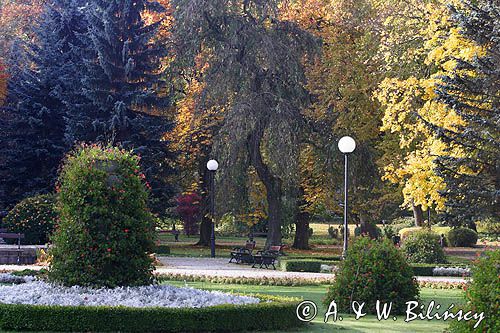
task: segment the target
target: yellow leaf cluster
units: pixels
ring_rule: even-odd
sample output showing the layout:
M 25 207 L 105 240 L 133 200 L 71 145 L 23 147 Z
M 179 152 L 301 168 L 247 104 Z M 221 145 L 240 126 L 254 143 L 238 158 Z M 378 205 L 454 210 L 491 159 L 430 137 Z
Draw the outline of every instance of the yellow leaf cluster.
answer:
M 402 51 L 401 56 L 407 59 L 407 67 L 413 69 L 416 74 L 410 75 L 406 71 L 395 72 L 394 76 L 383 80 L 374 96 L 385 109 L 381 130 L 399 135 L 400 159 L 385 166 L 383 179 L 403 185 L 404 206 L 419 205 L 425 210 L 432 205 L 439 209 L 444 209 L 444 200 L 438 193 L 445 189 L 445 183 L 435 172 L 435 159 L 440 156 L 464 156 L 467 152 L 440 141 L 427 125 L 432 124 L 453 132 L 465 122 L 451 109 L 437 100 L 436 88 L 440 83 L 440 77 L 444 74 L 453 75 L 457 58 L 467 60 L 484 53 L 483 49 L 463 37 L 459 29 L 451 25 L 448 9 L 442 0 L 426 4 L 422 9 L 428 16 L 422 16 L 419 26 L 413 26 L 416 41 L 421 41 Z M 388 18 L 388 23 L 393 24 L 397 18 Z M 414 54 L 424 55 L 415 61 Z M 395 41 L 389 38 L 385 41 L 389 44 Z M 417 62 L 411 64 L 408 59 Z

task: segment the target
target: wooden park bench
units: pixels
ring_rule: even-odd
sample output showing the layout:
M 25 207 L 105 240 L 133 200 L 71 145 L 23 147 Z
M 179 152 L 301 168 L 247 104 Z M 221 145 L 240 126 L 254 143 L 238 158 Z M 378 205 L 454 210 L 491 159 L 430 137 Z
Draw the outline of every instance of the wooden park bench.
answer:
M 252 253 L 255 248 L 256 244 L 255 242 L 251 241 L 247 241 L 245 247 L 235 247 L 232 251 L 231 250 L 229 263 L 233 262 L 234 259 L 237 264 L 242 263 L 253 263 L 253 258 Z
M 18 265 L 20 262 L 20 258 L 21 254 L 23 251 L 21 248 L 21 239 L 25 239 L 25 235 L 22 233 L 9 233 L 7 229 L 0 229 L 0 238 L 3 239 L 17 239 L 17 246 L 18 244 L 17 253 L 17 261 Z
M 264 268 L 268 269 L 271 265 L 275 271 L 276 269 L 275 264 L 277 259 L 278 259 L 279 254 L 275 251 L 266 250 L 264 251 L 259 251 L 256 255 L 252 256 L 253 258 L 253 263 L 252 268 L 255 268 L 258 264 L 260 268 Z

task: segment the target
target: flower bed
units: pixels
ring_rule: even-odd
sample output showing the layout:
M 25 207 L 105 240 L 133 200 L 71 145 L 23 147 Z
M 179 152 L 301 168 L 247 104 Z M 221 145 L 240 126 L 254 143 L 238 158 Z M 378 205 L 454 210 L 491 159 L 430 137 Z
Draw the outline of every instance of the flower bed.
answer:
M 35 281 L 26 283 L 7 286 L 0 286 L 0 303 L 9 304 L 48 305 L 77 306 L 116 306 L 139 307 L 192 307 L 196 308 L 226 304 L 241 305 L 259 303 L 258 299 L 254 297 L 240 296 L 214 291 L 206 291 L 190 288 L 182 288 L 165 285 L 155 285 L 139 287 L 122 287 L 111 289 L 102 288 L 98 289 L 75 287 L 70 288 L 57 286 L 41 281 Z
M 257 295 L 239 295 L 198 290 L 190 288 L 178 288 L 166 285 L 129 288 L 95 289 L 76 287 L 57 287 L 41 281 L 34 281 L 32 277 L 16 277 L 10 274 L 0 274 L 1 280 L 12 285 L 0 286 L 0 330 L 35 331 L 64 331 L 68 332 L 79 331 L 109 332 L 113 331 L 132 332 L 193 332 L 265 330 L 282 330 L 302 325 L 295 315 L 295 309 L 300 300 L 296 299 Z

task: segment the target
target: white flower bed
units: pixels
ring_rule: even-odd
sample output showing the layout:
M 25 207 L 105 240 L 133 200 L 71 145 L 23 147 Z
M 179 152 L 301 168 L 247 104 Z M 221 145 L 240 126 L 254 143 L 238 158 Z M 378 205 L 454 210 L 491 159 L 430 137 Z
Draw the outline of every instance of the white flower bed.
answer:
M 48 305 L 79 306 L 116 306 L 139 307 L 168 307 L 172 308 L 189 307 L 197 308 L 225 304 L 233 304 L 237 305 L 259 303 L 259 299 L 252 297 L 233 295 L 216 291 L 206 291 L 190 288 L 182 288 L 165 285 L 157 285 L 138 287 L 123 287 L 111 289 L 97 289 L 78 287 L 65 287 L 57 286 L 41 281 L 26 281 L 26 283 L 4 286 L 0 286 L 0 303 L 13 304 Z M 4 281 L 8 280 L 4 276 Z
M 433 275 L 436 276 L 459 276 L 457 277 L 466 276 L 470 276 L 470 269 L 468 268 L 454 267 L 437 267 L 433 269 Z
M 36 278 L 31 276 L 16 276 L 9 273 L 0 273 L 0 284 L 19 284 L 34 281 L 36 280 Z

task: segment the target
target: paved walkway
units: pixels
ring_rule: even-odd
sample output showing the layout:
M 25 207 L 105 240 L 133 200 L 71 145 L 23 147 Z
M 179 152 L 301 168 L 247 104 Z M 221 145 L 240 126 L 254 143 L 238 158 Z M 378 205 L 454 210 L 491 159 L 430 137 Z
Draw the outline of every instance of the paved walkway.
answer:
M 247 265 L 238 265 L 233 263 L 229 264 L 227 259 L 221 258 L 200 258 L 178 257 L 160 257 L 159 259 L 163 266 L 158 266 L 156 272 L 163 274 L 180 274 L 200 276 L 223 277 L 242 277 L 253 278 L 266 277 L 270 278 L 274 277 L 291 278 L 297 277 L 302 279 L 321 280 L 329 280 L 333 278 L 333 274 L 324 273 L 287 272 L 276 270 L 252 268 Z M 465 282 L 466 279 L 458 277 L 417 277 L 418 281 L 439 282 Z M 27 269 L 31 269 L 38 270 L 45 267 L 30 265 L 0 265 L 0 272 L 5 271 L 17 271 Z

